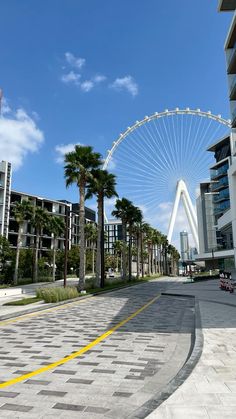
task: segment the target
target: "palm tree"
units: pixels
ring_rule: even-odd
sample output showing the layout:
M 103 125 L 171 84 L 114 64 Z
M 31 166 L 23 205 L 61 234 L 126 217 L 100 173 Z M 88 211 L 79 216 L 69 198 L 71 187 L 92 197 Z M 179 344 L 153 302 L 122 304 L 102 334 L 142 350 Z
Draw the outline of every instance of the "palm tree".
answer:
M 168 275 L 167 259 L 167 255 L 168 241 L 167 236 L 162 234 L 161 237 L 162 252 L 163 258 L 163 270 L 164 274 Z
M 16 257 L 14 275 L 14 285 L 17 285 L 18 281 L 18 277 L 19 261 L 21 242 L 23 231 L 24 222 L 31 219 L 32 217 L 33 212 L 33 208 L 32 204 L 28 201 L 26 200 L 22 200 L 22 202 L 17 202 L 14 207 L 13 211 L 14 217 L 15 220 L 18 225 L 18 233 L 17 240 Z
M 154 253 L 155 258 L 154 259 L 155 273 L 159 272 L 158 273 L 160 274 L 160 253 L 161 237 L 161 233 L 156 229 L 154 229 L 153 235 Z M 157 271 L 157 266 L 158 266 L 158 270 Z
M 84 289 L 85 281 L 85 236 L 84 232 L 85 220 L 85 194 L 88 183 L 92 176 L 91 171 L 100 167 L 102 163 L 102 159 L 100 153 L 94 152 L 92 146 L 86 146 L 76 145 L 74 151 L 70 152 L 65 155 L 65 160 L 64 173 L 66 181 L 66 187 L 67 187 L 75 183 L 79 189 L 79 217 L 80 239 L 80 256 L 79 279 L 79 288 L 80 290 Z
M 117 259 L 117 273 L 119 270 L 119 257 L 121 257 L 123 244 L 121 240 L 118 240 L 113 243 L 114 254 L 116 255 Z
M 115 175 L 109 173 L 105 170 L 98 169 L 92 171 L 92 176 L 89 181 L 87 193 L 85 198 L 90 198 L 94 195 L 98 196 L 97 197 L 98 219 L 98 229 L 97 246 L 96 269 L 96 280 L 97 286 L 104 285 L 100 283 L 100 277 L 102 283 L 104 278 L 101 278 L 101 250 L 104 254 L 104 237 L 104 225 L 103 227 L 104 213 L 103 209 L 104 207 L 104 198 L 111 198 L 118 195 L 115 189 L 116 185 Z M 103 249 L 100 247 L 103 246 Z
M 148 273 L 149 277 L 151 274 L 152 256 L 152 248 L 153 232 L 153 228 L 147 223 L 143 223 L 142 230 L 143 230 L 144 238 L 143 236 L 144 243 L 148 244 L 147 245 L 148 259 Z
M 54 282 L 55 280 L 56 266 L 56 241 L 59 236 L 65 231 L 65 224 L 64 220 L 60 217 L 56 216 L 50 216 L 50 218 L 48 218 L 47 228 L 52 235 L 53 237 L 52 241 L 53 249 L 53 267 L 52 278 Z
M 126 277 L 127 262 L 126 259 L 126 250 L 127 242 L 126 244 L 127 234 L 127 226 L 129 218 L 130 211 L 130 207 L 133 205 L 131 201 L 125 198 L 123 198 L 117 200 L 115 206 L 116 209 L 112 211 L 112 216 L 121 219 L 122 223 L 122 239 L 123 243 L 122 254 L 122 277 L 125 281 Z
M 150 226 L 145 222 L 141 221 L 140 225 L 139 223 L 140 235 L 140 245 L 141 263 L 141 274 L 143 279 L 144 277 L 144 261 L 146 258 L 145 254 L 146 255 L 144 247 L 145 242 L 145 238 L 146 230 L 147 226 Z
M 138 207 L 131 205 L 128 212 L 128 216 L 129 234 L 129 281 L 131 280 L 132 276 L 132 254 L 131 250 L 132 244 L 132 240 L 134 233 L 134 225 L 137 223 L 141 223 L 143 216 L 142 217 L 142 212 Z M 137 259 L 139 259 L 138 256 L 138 248 L 137 251 Z M 138 270 L 139 272 L 139 268 L 138 266 Z
M 35 206 L 34 210 L 32 222 L 32 223 L 35 229 L 36 238 L 35 245 L 34 270 L 33 268 L 33 282 L 37 282 L 38 280 L 38 256 L 40 244 L 40 237 L 43 233 L 43 228 L 47 227 L 48 222 L 49 218 L 48 211 L 43 208 Z
M 168 245 L 167 252 L 170 257 L 170 259 L 171 273 L 175 275 L 176 273 L 176 265 L 180 257 L 178 250 L 172 245 Z
M 92 250 L 92 274 L 94 277 L 94 269 L 95 255 L 96 243 L 97 245 L 98 230 L 96 225 L 92 223 L 89 223 L 85 224 L 85 231 L 86 247 L 87 249 L 87 242 L 90 242 L 90 247 Z

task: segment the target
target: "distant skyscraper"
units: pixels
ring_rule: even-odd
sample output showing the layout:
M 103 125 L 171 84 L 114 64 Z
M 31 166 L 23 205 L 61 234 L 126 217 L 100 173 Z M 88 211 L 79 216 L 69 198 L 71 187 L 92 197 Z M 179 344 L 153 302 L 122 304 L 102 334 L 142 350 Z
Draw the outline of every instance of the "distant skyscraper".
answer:
M 196 248 L 197 247 L 190 247 L 189 252 L 189 258 L 192 262 L 193 261 L 196 259 L 196 254 L 197 256 L 198 252 Z
M 180 233 L 180 238 L 181 256 L 181 260 L 184 261 L 188 260 L 189 258 L 189 246 L 188 233 L 187 231 L 183 231 L 181 232 Z

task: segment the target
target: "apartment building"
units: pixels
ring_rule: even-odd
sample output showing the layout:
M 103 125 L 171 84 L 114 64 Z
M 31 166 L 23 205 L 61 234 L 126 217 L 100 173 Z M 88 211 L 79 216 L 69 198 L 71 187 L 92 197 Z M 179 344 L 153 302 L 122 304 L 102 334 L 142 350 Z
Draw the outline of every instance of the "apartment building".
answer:
M 115 220 L 117 219 L 113 220 L 107 220 L 109 221 L 105 223 L 104 229 L 105 227 L 105 245 L 104 243 L 105 252 L 109 253 L 113 255 L 114 255 L 114 243 L 119 240 L 122 240 L 122 224 L 121 220 Z M 127 240 L 128 242 L 128 238 L 127 236 Z
M 181 257 L 181 261 L 184 262 L 188 260 L 189 260 L 189 243 L 188 232 L 184 230 L 185 231 L 180 232 L 180 239 Z
M 50 214 L 60 217 L 62 217 L 65 221 L 68 216 L 68 230 L 69 248 L 73 245 L 79 245 L 79 207 L 78 203 L 72 203 L 66 200 L 55 200 L 14 190 L 11 190 L 11 168 L 10 163 L 4 162 L 0 162 L 0 225 L 1 227 L 0 234 L 7 237 L 12 247 L 16 247 L 18 231 L 18 225 L 14 218 L 13 210 L 16 203 L 25 200 L 29 201 L 33 205 L 44 209 Z M 23 227 L 22 244 L 22 248 L 33 248 L 35 244 L 35 239 L 36 237 L 34 227 L 29 221 L 25 221 Z M 41 251 L 49 251 L 53 246 L 51 233 L 45 228 L 40 238 L 41 247 Z M 85 207 L 85 223 L 96 223 L 96 213 L 92 209 Z M 57 249 L 64 249 L 65 241 L 65 236 L 63 233 L 60 238 L 57 239 Z
M 209 168 L 210 172 L 210 181 L 201 183 L 200 186 L 200 195 L 197 200 L 198 230 L 199 228 L 199 247 L 200 251 L 196 259 L 205 261 L 206 265 L 209 269 L 216 268 L 227 270 L 232 270 L 234 267 L 234 254 L 233 231 L 231 212 L 232 203 L 230 191 L 230 178 L 229 171 L 232 165 L 232 141 L 231 134 L 222 138 L 208 148 L 208 152 L 214 152 L 215 163 Z
M 229 12 L 233 13 L 232 18 L 225 42 L 224 49 L 225 47 L 226 66 L 229 94 L 229 102 L 232 122 L 231 143 L 231 163 L 228 172 L 230 202 L 230 209 L 219 221 L 219 228 L 224 228 L 231 224 L 232 231 L 233 249 L 236 268 L 236 0 L 219 0 L 218 9 L 221 12 Z
M 10 207 L 10 200 L 11 178 L 11 164 L 7 162 L 1 160 L 0 165 L 0 235 L 7 236 L 8 234 L 9 215 Z

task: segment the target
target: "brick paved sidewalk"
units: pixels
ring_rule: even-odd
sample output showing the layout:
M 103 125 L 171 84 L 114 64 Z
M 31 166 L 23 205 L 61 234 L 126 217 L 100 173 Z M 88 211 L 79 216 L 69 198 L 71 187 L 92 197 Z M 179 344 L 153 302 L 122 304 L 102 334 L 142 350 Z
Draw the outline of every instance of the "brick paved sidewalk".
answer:
M 189 352 L 192 337 L 194 314 L 193 299 L 162 296 L 108 337 L 81 356 L 77 356 L 65 364 L 58 366 L 32 377 L 0 389 L 0 418 L 25 418 L 33 419 L 54 417 L 83 419 L 116 418 L 123 419 L 133 415 L 139 407 L 145 403 L 160 389 L 168 383 L 183 365 Z M 168 286 L 165 282 L 156 281 L 98 296 L 47 313 L 38 313 L 32 317 L 25 318 L 15 321 L 0 324 L 0 380 L 4 381 L 13 379 L 46 366 L 86 346 L 100 335 L 139 309 Z
M 152 413 L 148 417 L 148 419 L 193 419 L 197 418 L 206 419 L 236 419 L 236 294 L 231 294 L 218 290 L 218 281 L 209 281 L 209 282 L 184 285 L 176 287 L 171 292 L 182 292 L 198 296 L 199 301 L 204 339 L 204 343 L 203 352 L 200 360 L 187 380 L 169 398 Z

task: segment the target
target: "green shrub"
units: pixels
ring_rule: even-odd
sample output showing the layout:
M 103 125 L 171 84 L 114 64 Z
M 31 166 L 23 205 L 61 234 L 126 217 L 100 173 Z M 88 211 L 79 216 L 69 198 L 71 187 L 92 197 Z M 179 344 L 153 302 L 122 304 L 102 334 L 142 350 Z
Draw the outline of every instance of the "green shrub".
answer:
M 95 289 L 96 285 L 96 278 L 92 277 L 93 278 L 87 278 L 85 282 L 85 288 L 86 290 L 91 289 Z
M 47 287 L 43 288 L 39 288 L 36 290 L 36 294 L 37 298 L 43 299 L 46 303 L 54 303 L 65 300 L 74 298 L 79 297 L 79 293 L 76 287 L 65 287 L 67 288 L 61 287 Z

